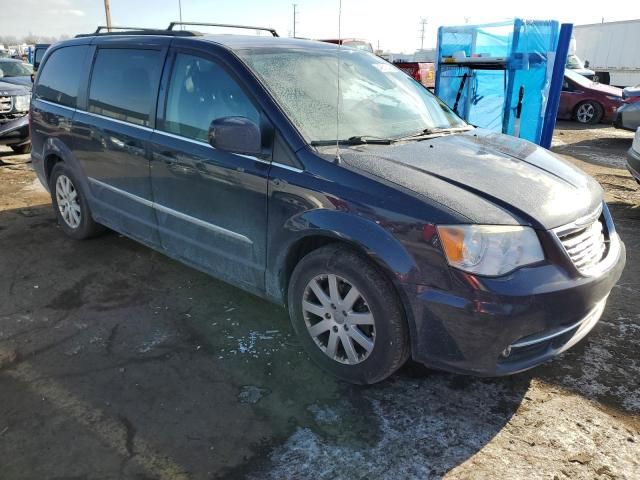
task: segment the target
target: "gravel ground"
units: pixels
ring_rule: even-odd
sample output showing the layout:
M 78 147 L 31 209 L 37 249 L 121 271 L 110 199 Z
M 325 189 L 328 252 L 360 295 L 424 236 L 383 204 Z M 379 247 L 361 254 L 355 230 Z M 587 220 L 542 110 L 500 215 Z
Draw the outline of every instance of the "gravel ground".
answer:
M 561 121 L 556 132 L 553 150 L 593 175 L 603 185 L 620 234 L 628 249 L 628 264 L 620 283 L 613 289 L 603 318 L 587 338 L 564 355 L 527 373 L 500 379 L 482 379 L 436 372 L 411 363 L 391 379 L 373 387 L 354 387 L 337 382 L 314 367 L 298 345 L 282 309 L 210 278 L 114 233 L 84 243 L 67 239 L 54 221 L 49 198 L 36 181 L 26 156 L 14 156 L 8 148 L 0 151 L 0 479 L 206 479 L 215 478 L 286 479 L 565 478 L 640 479 L 640 349 L 640 189 L 622 166 L 633 135 L 604 126 L 586 129 Z

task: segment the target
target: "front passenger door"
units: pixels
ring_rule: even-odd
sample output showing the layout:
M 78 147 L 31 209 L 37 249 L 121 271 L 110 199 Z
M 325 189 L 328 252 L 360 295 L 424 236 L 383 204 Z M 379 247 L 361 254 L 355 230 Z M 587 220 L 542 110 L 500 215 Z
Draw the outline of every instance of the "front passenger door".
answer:
M 244 116 L 259 125 L 264 120 L 259 110 L 228 71 L 213 59 L 187 51 L 177 51 L 174 57 L 166 91 L 163 112 L 151 139 L 151 184 L 161 243 L 170 254 L 223 279 L 241 284 L 252 289 L 263 290 L 266 248 L 267 202 L 267 183 L 270 164 L 268 159 L 236 154 L 214 149 L 208 142 L 208 127 L 214 119 L 229 116 Z

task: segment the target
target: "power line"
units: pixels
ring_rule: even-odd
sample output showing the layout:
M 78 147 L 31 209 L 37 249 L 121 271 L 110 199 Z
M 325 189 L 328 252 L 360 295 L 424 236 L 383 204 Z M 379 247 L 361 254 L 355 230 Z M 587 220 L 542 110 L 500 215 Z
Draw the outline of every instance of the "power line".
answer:
M 293 36 L 295 39 L 296 35 L 297 17 L 297 4 L 294 3 L 293 6 Z
M 428 19 L 425 17 L 421 17 L 420 21 L 421 29 L 421 36 L 420 34 L 421 41 L 421 45 L 420 49 L 422 50 L 424 49 L 424 45 L 425 29 L 428 22 Z

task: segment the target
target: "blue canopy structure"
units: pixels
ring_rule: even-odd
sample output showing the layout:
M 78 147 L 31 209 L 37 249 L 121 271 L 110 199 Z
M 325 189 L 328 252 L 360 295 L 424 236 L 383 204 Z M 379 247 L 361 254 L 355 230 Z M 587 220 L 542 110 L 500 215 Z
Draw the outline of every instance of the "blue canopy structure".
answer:
M 514 21 L 489 24 L 440 27 L 438 33 L 436 94 L 460 115 L 472 124 L 495 131 L 510 134 L 541 144 L 550 142 L 549 125 L 552 133 L 563 79 L 564 66 L 571 33 L 571 25 L 563 25 L 562 29 L 556 20 L 529 20 L 515 19 Z

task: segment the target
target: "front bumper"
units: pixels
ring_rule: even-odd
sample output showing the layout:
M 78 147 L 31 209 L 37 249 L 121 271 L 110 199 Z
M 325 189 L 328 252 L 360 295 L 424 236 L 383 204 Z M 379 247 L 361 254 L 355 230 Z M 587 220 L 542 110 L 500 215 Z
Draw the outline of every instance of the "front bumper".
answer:
M 414 359 L 428 366 L 453 372 L 483 376 L 496 376 L 512 374 L 532 368 L 554 357 L 576 344 L 594 327 L 601 315 L 608 295 L 620 277 L 626 261 L 625 246 L 615 234 L 615 245 L 603 261 L 606 266 L 597 277 L 582 277 L 560 266 L 551 264 L 521 269 L 503 278 L 485 279 L 459 272 L 455 291 L 445 291 L 414 285 L 404 287 L 405 298 L 409 299 L 413 316 L 412 351 Z
M 19 117 L 8 119 L 4 122 L 0 121 L 0 145 L 18 146 L 29 142 L 29 116 L 27 114 Z
M 627 154 L 627 167 L 632 176 L 636 179 L 636 180 L 640 185 L 640 153 L 631 148 Z
M 634 131 L 640 126 L 640 102 L 634 102 L 636 103 L 624 104 L 617 109 L 613 120 L 613 124 L 616 128 Z

